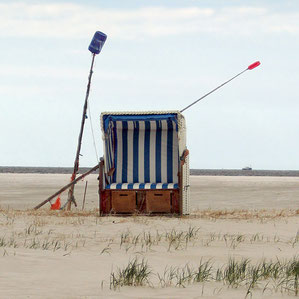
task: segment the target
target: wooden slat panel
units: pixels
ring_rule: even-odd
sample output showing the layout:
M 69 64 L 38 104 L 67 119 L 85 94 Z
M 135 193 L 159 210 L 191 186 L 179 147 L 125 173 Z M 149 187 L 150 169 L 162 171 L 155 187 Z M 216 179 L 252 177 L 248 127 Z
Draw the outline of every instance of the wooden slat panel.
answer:
M 147 191 L 146 194 L 146 212 L 149 213 L 153 212 L 154 213 L 158 212 L 169 213 L 171 212 L 171 192 L 169 191 L 164 191 L 154 190 L 152 191 Z
M 174 213 L 180 214 L 179 213 L 180 209 L 179 198 L 179 190 L 174 190 L 173 189 L 171 197 L 172 195 L 171 202 L 172 208 L 171 212 Z
M 134 213 L 136 209 L 136 195 L 135 191 L 112 191 L 112 197 L 111 201 L 112 205 L 112 212 L 119 213 Z

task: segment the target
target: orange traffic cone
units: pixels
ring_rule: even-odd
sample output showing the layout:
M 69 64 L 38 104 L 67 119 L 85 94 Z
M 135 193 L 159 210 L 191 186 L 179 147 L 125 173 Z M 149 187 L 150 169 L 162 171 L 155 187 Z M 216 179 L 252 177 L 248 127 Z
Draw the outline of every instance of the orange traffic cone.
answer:
M 59 210 L 61 206 L 60 197 L 61 196 L 58 196 L 54 204 L 51 204 L 51 210 Z

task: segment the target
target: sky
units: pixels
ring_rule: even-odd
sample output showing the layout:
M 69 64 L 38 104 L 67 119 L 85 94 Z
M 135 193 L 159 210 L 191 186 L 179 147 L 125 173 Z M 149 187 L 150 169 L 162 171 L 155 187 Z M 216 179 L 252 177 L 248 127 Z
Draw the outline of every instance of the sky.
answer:
M 153 1 L 138 0 L 30 1 L 0 1 L 0 133 L 0 166 L 73 166 L 77 145 L 84 100 L 91 59 L 88 46 L 95 31 L 103 31 L 108 37 L 101 53 L 96 57 L 89 101 L 91 116 L 87 119 L 83 139 L 80 166 L 93 167 L 97 162 L 92 136 L 91 123 L 93 127 L 98 157 L 103 155 L 100 125 L 100 113 L 104 111 L 159 110 L 179 110 L 246 68 L 250 63 L 260 60 L 261 66 L 244 74 L 184 112 L 187 125 L 187 145 L 190 151 L 190 167 L 205 169 L 238 169 L 247 166 L 257 169 L 283 169 L 295 170 L 299 168 L 299 101 L 299 58 L 299 1 L 195 0 L 167 0 Z

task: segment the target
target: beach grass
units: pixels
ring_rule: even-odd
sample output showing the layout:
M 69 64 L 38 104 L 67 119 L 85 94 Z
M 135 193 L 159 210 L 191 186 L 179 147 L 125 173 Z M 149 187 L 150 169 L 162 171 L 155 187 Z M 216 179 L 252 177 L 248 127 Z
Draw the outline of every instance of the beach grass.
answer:
M 176 287 L 185 287 L 192 284 L 201 283 L 216 282 L 221 283 L 225 286 L 236 289 L 240 288 L 244 290 L 244 298 L 252 295 L 255 289 L 262 288 L 262 292 L 269 291 L 276 293 L 278 292 L 282 294 L 298 296 L 299 292 L 299 257 L 296 256 L 288 260 L 280 260 L 272 261 L 262 260 L 255 264 L 248 259 L 244 258 L 239 261 L 233 258 L 229 258 L 228 263 L 219 267 L 214 267 L 212 262 L 209 260 L 205 262 L 201 259 L 199 265 L 195 266 L 186 263 L 183 267 L 167 266 L 162 273 L 152 271 L 147 261 L 143 259 L 139 260 L 137 256 L 132 260 L 123 268 L 118 267 L 116 271 L 112 271 L 110 275 L 110 289 L 115 290 L 125 286 L 150 286 L 154 288 L 164 288 L 173 286 Z M 155 286 L 154 277 L 158 278 L 158 282 Z
M 144 288 L 148 290 L 170 290 L 168 294 L 174 294 L 173 288 L 180 289 L 197 289 L 200 294 L 221 295 L 239 291 L 242 298 L 260 297 L 264 294 L 280 294 L 284 296 L 299 296 L 299 260 L 297 254 L 299 249 L 298 212 L 288 210 L 271 212 L 267 211 L 205 211 L 205 217 L 200 214 L 187 217 L 163 217 L 159 216 L 147 217 L 143 216 L 123 217 L 111 216 L 99 217 L 97 210 L 80 212 L 61 212 L 44 210 L 36 211 L 17 211 L 3 208 L 0 212 L 0 257 L 7 265 L 7 274 L 14 260 L 21 264 L 28 258 L 34 266 L 35 261 L 47 264 L 50 270 L 54 260 L 59 268 L 67 260 L 72 258 L 71 269 L 76 265 L 77 259 L 81 260 L 80 269 L 85 267 L 86 274 L 92 268 L 106 296 L 116 291 L 121 292 L 127 288 Z M 14 275 L 19 275 L 17 271 Z

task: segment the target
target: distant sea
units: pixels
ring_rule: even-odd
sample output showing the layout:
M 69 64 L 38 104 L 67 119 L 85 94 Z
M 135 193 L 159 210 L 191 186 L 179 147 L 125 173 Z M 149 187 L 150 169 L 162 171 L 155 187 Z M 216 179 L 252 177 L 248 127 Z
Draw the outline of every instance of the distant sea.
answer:
M 252 170 L 230 169 L 190 169 L 190 174 L 199 176 L 203 175 L 208 176 L 267 176 L 290 177 L 299 177 L 299 170 Z M 58 174 L 71 174 L 74 168 L 70 167 L 13 167 L 5 166 L 0 168 L 0 173 L 23 173 Z M 79 173 L 83 173 L 89 170 L 91 168 L 84 168 L 86 167 L 80 169 Z

